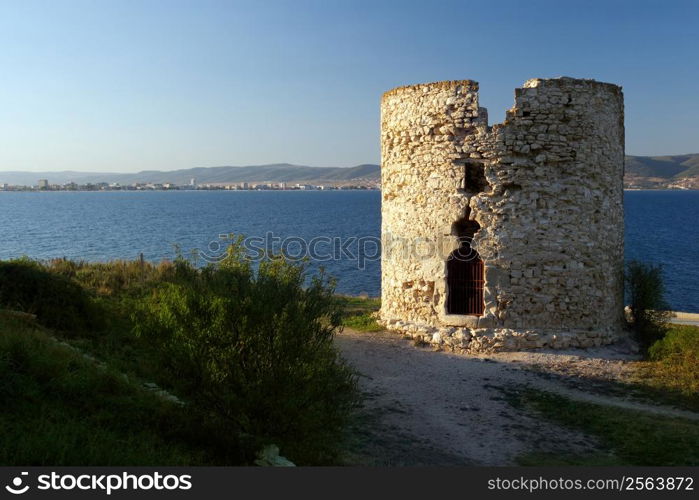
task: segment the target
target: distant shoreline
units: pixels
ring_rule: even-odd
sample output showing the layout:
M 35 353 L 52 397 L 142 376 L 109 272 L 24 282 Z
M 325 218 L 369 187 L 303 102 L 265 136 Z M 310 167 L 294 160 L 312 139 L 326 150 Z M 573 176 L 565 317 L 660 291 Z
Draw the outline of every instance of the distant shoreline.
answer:
M 80 190 L 49 190 L 27 189 L 0 189 L 0 193 L 8 192 L 19 193 L 116 193 L 131 192 L 136 193 L 159 192 L 319 192 L 374 191 L 379 192 L 382 190 L 375 188 L 335 188 L 313 189 L 227 189 L 217 188 L 209 189 L 203 188 L 201 189 L 130 189 Z
M 322 189 L 236 189 L 214 188 L 182 189 L 109 189 L 91 190 L 87 189 L 65 190 L 43 190 L 26 188 L 22 189 L 0 189 L 0 193 L 7 192 L 38 193 L 58 193 L 93 192 L 97 193 L 118 192 L 208 192 L 212 191 L 235 192 L 319 192 L 342 191 L 381 191 L 381 189 L 372 187 L 358 188 L 329 187 Z M 680 192 L 687 191 L 694 192 L 699 191 L 699 189 L 675 188 L 623 188 L 624 191 L 636 192 L 639 191 L 655 191 L 653 192 L 666 191 Z

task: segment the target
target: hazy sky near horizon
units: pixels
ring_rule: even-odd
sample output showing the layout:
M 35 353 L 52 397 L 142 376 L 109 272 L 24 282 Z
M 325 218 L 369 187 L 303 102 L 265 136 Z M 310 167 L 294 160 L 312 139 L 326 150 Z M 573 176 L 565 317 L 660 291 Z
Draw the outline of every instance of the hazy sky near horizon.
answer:
M 565 76 L 592 78 L 622 85 L 625 93 L 627 154 L 643 155 L 698 153 L 699 79 L 699 1 L 439 1 L 240 1 L 174 0 L 62 1 L 0 0 L 0 170 L 45 170 L 116 171 L 162 170 L 221 165 L 248 165 L 286 162 L 316 166 L 346 166 L 379 162 L 379 102 L 382 92 L 400 85 L 450 79 L 479 80 L 481 105 L 488 108 L 491 122 L 500 122 L 513 102 L 513 90 L 529 78 Z

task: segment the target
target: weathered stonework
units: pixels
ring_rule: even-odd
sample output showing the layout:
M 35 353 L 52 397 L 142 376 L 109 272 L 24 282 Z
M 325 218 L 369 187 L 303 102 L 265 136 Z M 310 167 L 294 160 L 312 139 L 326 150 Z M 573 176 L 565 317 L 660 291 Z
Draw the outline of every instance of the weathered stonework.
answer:
M 612 342 L 621 331 L 623 322 L 623 195 L 624 143 L 623 96 L 619 86 L 588 80 L 559 78 L 530 80 L 515 92 L 515 102 L 504 123 L 489 127 L 486 110 L 478 105 L 478 83 L 469 80 L 441 82 L 397 88 L 384 94 L 381 107 L 382 177 L 382 305 L 380 316 L 386 326 L 437 344 L 473 351 L 551 347 L 593 346 Z M 471 248 L 476 249 L 483 263 L 482 314 L 448 314 L 447 307 L 448 288 L 447 261 L 463 240 L 463 227 L 471 227 Z

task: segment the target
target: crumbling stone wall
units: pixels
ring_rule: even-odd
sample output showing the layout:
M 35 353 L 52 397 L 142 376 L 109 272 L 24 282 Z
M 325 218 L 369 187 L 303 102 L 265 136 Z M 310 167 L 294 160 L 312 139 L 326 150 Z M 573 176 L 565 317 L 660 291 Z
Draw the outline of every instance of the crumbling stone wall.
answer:
M 612 342 L 621 330 L 623 318 L 623 180 L 624 150 L 623 98 L 620 86 L 588 80 L 560 78 L 528 80 L 515 94 L 515 102 L 504 123 L 489 127 L 486 109 L 478 107 L 478 83 L 469 80 L 441 82 L 396 88 L 383 95 L 381 110 L 382 176 L 382 320 L 388 326 L 438 344 L 473 351 L 545 347 L 589 346 Z M 460 229 L 467 220 L 476 228 L 471 246 L 477 250 L 485 265 L 484 312 L 480 315 L 447 314 L 447 258 L 459 245 Z

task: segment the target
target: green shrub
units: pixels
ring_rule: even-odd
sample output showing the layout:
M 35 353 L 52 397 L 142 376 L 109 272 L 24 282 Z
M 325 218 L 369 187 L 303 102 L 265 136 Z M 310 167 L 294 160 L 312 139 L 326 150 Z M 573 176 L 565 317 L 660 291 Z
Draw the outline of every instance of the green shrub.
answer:
M 92 354 L 115 370 L 158 383 L 187 401 L 186 418 L 162 438 L 184 439 L 189 447 L 206 450 L 205 463 L 228 464 L 248 463 L 264 444 L 280 444 L 282 453 L 298 463 L 334 463 L 357 397 L 356 377 L 335 351 L 331 338 L 340 323 L 342 306 L 334 295 L 332 283 L 322 275 L 307 281 L 304 268 L 274 257 L 255 267 L 247 260 L 241 243 L 236 241 L 223 263 L 199 270 L 183 259 L 157 265 L 136 261 L 92 263 L 59 259 L 41 263 L 27 259 L 0 263 L 0 307 L 36 314 L 39 322 L 84 351 Z M 21 411 L 4 424 L 20 433 L 23 420 L 46 429 L 25 445 L 30 452 L 21 456 L 16 446 L 10 457 L 47 457 L 34 463 L 76 463 L 80 431 L 90 435 L 88 456 L 101 465 L 119 460 L 130 464 L 155 462 L 134 442 L 135 455 L 126 455 L 113 441 L 123 438 L 119 431 L 78 424 L 85 393 L 110 390 L 96 387 L 108 377 L 92 383 L 93 371 L 82 371 L 81 386 L 67 386 L 36 408 L 48 418 L 29 419 Z M 48 384 L 63 377 L 56 365 L 29 356 L 29 350 L 8 347 L 15 368 L 40 361 L 43 369 L 32 370 L 30 379 Z M 142 416 L 139 402 L 125 404 L 114 414 L 135 414 L 134 422 Z M 8 372 L 0 391 L 21 387 L 12 382 L 16 377 Z M 66 440 L 50 436 L 66 434 Z M 55 450 L 50 449 L 51 442 L 58 443 Z M 167 463 L 182 463 L 178 458 Z M 28 402 L 23 412 L 33 406 Z
M 627 296 L 630 301 L 631 317 L 631 326 L 644 352 L 655 342 L 663 338 L 667 332 L 669 320 L 672 316 L 665 298 L 665 291 L 661 266 L 632 261 L 627 264 L 625 276 L 625 281 Z
M 102 327 L 104 323 L 98 307 L 89 295 L 82 287 L 65 277 L 48 271 L 39 263 L 26 259 L 0 262 L 0 307 L 35 314 L 39 322 L 45 326 L 67 332 L 72 330 L 85 331 Z
M 303 266 L 289 263 L 280 258 L 272 258 L 260 263 L 256 271 L 245 257 L 242 247 L 237 243 L 230 246 L 227 258 L 218 266 L 196 270 L 184 261 L 178 261 L 175 280 L 158 285 L 142 304 L 136 314 L 136 332 L 162 346 L 163 364 L 168 368 L 174 389 L 201 411 L 203 419 L 214 419 L 223 432 L 250 436 L 255 447 L 271 443 L 279 444 L 283 454 L 300 463 L 326 463 L 333 460 L 342 434 L 356 400 L 356 381 L 353 373 L 340 358 L 332 343 L 333 334 L 340 323 L 340 313 L 331 283 L 321 275 L 307 285 Z
M 672 325 L 664 338 L 654 343 L 649 350 L 650 359 L 654 361 L 652 369 L 655 380 L 666 389 L 678 391 L 686 396 L 699 400 L 699 327 L 684 325 Z

